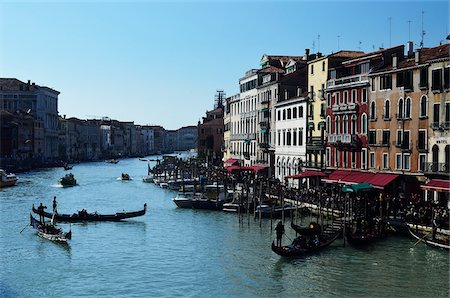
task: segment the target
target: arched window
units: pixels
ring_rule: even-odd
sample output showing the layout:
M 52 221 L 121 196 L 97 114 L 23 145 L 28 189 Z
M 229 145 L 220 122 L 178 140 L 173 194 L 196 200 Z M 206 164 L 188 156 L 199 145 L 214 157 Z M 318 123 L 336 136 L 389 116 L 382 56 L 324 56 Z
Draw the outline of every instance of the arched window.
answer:
M 405 118 L 411 118 L 411 99 L 409 96 L 407 99 L 406 97 L 405 108 Z
M 300 106 L 299 109 L 299 118 L 303 118 L 303 106 Z
M 370 107 L 370 119 L 376 119 L 376 108 L 375 101 L 372 101 Z
M 427 96 L 425 95 L 423 95 L 420 100 L 420 117 L 426 117 L 427 115 Z
M 331 120 L 330 116 L 327 116 L 326 123 L 326 131 L 327 133 L 331 133 L 332 129 L 331 131 Z
M 364 112 L 364 114 L 362 114 L 361 121 L 361 130 L 362 134 L 367 134 L 367 116 Z
M 404 103 L 403 98 L 400 98 L 398 102 L 398 112 L 397 117 L 398 119 L 402 119 L 404 116 Z
M 390 100 L 388 99 L 385 100 L 384 111 L 384 119 L 389 119 L 390 117 Z
M 432 148 L 432 167 L 431 171 L 433 172 L 437 172 L 438 168 L 439 158 L 439 147 L 435 144 Z
M 351 118 L 351 134 L 356 134 L 357 132 L 357 125 L 356 120 L 357 122 L 357 117 L 354 113 Z
M 286 109 L 283 109 L 283 120 L 286 120 Z
M 336 116 L 335 121 L 335 133 L 338 134 L 340 133 L 340 117 L 338 116 Z
M 293 113 L 292 118 L 295 119 L 297 118 L 297 107 L 294 107 L 293 109 Z
M 346 115 L 344 116 L 343 117 L 343 133 L 346 134 L 348 133 L 348 116 Z

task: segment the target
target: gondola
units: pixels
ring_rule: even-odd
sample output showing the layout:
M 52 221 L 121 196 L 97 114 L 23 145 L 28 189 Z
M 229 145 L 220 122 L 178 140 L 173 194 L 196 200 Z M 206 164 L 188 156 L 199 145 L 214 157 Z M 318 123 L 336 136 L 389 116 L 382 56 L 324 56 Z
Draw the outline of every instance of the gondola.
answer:
M 309 227 L 302 227 L 298 225 L 294 224 L 291 220 L 291 228 L 296 231 L 296 233 L 300 234 L 301 235 L 309 236 L 322 233 L 321 232 L 321 226 L 318 224 L 314 222 L 312 222 L 307 226 Z
M 69 214 L 61 214 L 55 213 L 55 221 L 60 222 L 75 222 L 98 221 L 120 221 L 125 219 L 132 218 L 144 215 L 146 213 L 147 205 L 145 202 L 144 209 L 138 211 L 128 212 L 118 212 L 114 214 L 105 214 L 89 213 L 85 210 L 79 211 L 71 215 Z M 35 214 L 42 215 L 48 218 L 52 218 L 53 214 L 48 212 L 38 210 L 33 205 L 32 209 Z
M 67 243 L 67 241 L 71 239 L 72 234 L 71 230 L 67 233 L 62 231 L 62 229 L 57 227 L 54 225 L 50 223 L 43 223 L 34 218 L 30 213 L 30 225 L 37 230 L 37 235 L 48 240 L 63 243 Z
M 409 226 L 408 228 L 409 232 L 411 236 L 417 240 L 419 242 L 423 242 L 427 245 L 431 247 L 439 248 L 443 249 L 450 250 L 449 237 L 448 235 L 445 235 L 446 239 L 447 240 L 433 239 L 427 236 L 431 233 L 425 234 L 420 234 L 418 231 L 414 232 Z
M 384 227 L 380 221 L 379 221 L 369 227 L 363 228 L 359 226 L 361 225 L 356 224 L 356 230 L 353 230 L 351 225 L 347 230 L 346 235 L 347 240 L 350 244 L 358 246 L 362 245 L 366 245 L 374 242 L 378 240 L 382 237 L 384 231 Z
M 335 241 L 341 235 L 342 231 L 341 229 L 327 233 L 322 233 L 318 238 L 318 242 L 314 243 L 301 242 L 296 240 L 294 240 L 292 244 L 285 246 L 276 246 L 274 242 L 272 242 L 272 251 L 281 256 L 286 257 L 299 257 L 309 255 L 317 252 L 325 248 Z

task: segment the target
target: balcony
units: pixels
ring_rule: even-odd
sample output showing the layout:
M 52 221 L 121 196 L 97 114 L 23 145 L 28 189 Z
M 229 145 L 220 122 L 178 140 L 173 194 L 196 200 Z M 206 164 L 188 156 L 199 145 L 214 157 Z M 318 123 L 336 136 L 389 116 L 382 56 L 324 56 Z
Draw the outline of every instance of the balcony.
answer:
M 258 147 L 262 149 L 266 149 L 270 148 L 270 145 L 268 143 L 264 142 L 257 144 L 260 146 Z
M 434 130 L 440 130 L 441 128 L 439 124 L 439 122 L 431 122 L 430 127 Z
M 320 137 L 307 137 L 306 144 L 308 146 L 314 146 L 323 147 L 325 145 L 325 141 L 319 136 Z
M 450 128 L 450 121 L 446 121 L 443 123 L 443 127 L 445 130 L 449 130 Z
M 412 142 L 406 142 L 400 141 L 396 140 L 398 141 L 392 141 L 393 145 L 401 149 L 401 151 L 408 152 L 410 152 L 412 149 Z
M 418 152 L 423 153 L 427 153 L 428 151 L 428 143 L 424 142 L 425 141 L 419 142 L 421 141 L 417 141 L 416 146 L 416 147 L 418 151 Z
M 429 162 L 425 163 L 425 168 L 424 172 L 430 174 L 449 174 L 450 172 L 450 164 L 448 163 L 438 163 Z
M 328 143 L 337 147 L 349 147 L 349 149 L 356 149 L 360 147 L 361 145 L 361 141 L 357 134 L 329 134 L 328 137 Z
M 346 104 L 342 103 L 337 105 L 336 104 L 332 106 L 332 111 L 336 114 L 353 113 L 358 111 L 359 107 L 360 106 L 355 103 L 350 103 Z
M 364 84 L 369 84 L 368 76 L 366 75 L 357 75 L 353 76 L 350 76 L 342 78 L 336 79 L 331 79 L 327 81 L 327 89 L 336 89 L 340 87 L 346 87 Z

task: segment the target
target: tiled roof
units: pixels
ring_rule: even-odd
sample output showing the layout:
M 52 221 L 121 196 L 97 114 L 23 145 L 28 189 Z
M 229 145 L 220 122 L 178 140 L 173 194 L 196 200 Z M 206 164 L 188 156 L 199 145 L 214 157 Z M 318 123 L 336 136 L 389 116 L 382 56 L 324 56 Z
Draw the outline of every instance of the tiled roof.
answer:
M 284 73 L 285 71 L 281 68 L 279 68 L 274 66 L 268 65 L 270 66 L 267 66 L 257 71 L 260 73 Z
M 30 85 L 15 78 L 0 78 L 0 90 L 5 91 L 34 91 L 38 90 L 39 86 L 35 85 Z
M 365 53 L 361 51 L 354 51 L 346 50 L 342 50 L 335 53 L 329 55 L 329 57 L 340 58 L 356 58 L 365 55 Z

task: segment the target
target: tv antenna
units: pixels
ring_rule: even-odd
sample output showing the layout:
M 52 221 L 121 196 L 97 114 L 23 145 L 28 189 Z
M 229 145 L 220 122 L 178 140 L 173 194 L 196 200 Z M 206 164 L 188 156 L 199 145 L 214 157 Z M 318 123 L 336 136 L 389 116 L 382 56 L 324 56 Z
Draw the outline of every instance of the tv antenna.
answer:
M 410 27 L 411 29 L 411 22 L 413 21 L 409 20 L 407 21 L 408 23 L 408 41 L 411 41 L 410 32 L 411 32 Z
M 393 46 L 392 45 L 391 40 L 391 25 L 392 17 L 390 17 L 388 18 L 389 22 L 389 47 Z
M 424 25 L 424 11 L 422 11 L 422 19 L 421 26 L 422 24 L 421 37 L 420 48 L 423 48 L 424 44 L 424 38 L 425 34 Z
M 338 38 L 337 43 L 338 41 L 338 52 L 340 49 L 340 37 L 342 36 L 338 35 L 337 38 Z
M 318 52 L 320 52 L 320 35 L 319 33 L 317 37 L 318 41 Z
M 358 50 L 361 51 L 361 46 L 362 42 L 360 40 L 358 43 Z

